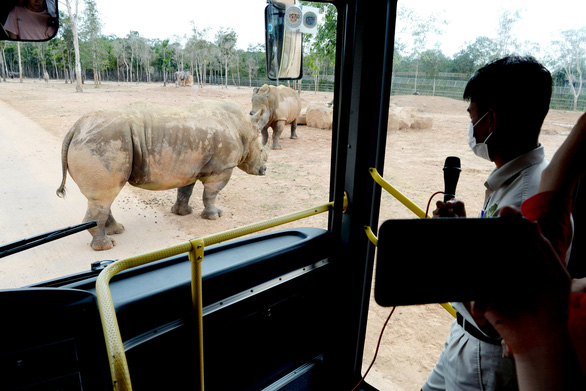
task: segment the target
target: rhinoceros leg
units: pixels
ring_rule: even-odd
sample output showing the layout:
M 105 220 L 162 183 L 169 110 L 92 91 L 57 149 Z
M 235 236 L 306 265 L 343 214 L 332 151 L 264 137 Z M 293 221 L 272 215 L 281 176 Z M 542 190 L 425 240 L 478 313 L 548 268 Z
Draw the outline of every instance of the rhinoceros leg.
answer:
M 277 121 L 273 128 L 273 142 L 272 149 L 277 150 L 283 149 L 280 143 L 280 138 L 284 128 L 285 121 L 280 120 L 278 121 Z
M 92 200 L 88 200 L 88 207 L 83 222 L 95 221 L 99 222 L 97 226 L 88 230 L 93 237 L 91 244 L 92 249 L 99 251 L 111 249 L 115 245 L 115 241 L 108 237 L 106 233 L 106 223 L 110 215 L 110 206 L 113 200 L 106 202 Z
M 119 234 L 123 233 L 125 229 L 124 226 L 116 221 L 113 216 L 111 211 L 111 209 L 107 220 L 105 226 L 105 231 L 107 235 Z
M 175 203 L 172 207 L 171 212 L 179 215 L 186 215 L 192 213 L 192 208 L 188 205 L 190 197 L 191 197 L 195 183 L 177 189 L 177 198 Z
M 295 119 L 291 124 L 291 134 L 290 138 L 293 139 L 297 139 L 298 137 L 296 133 L 297 121 L 297 119 Z
M 220 173 L 209 176 L 201 180 L 204 186 L 203 199 L 204 209 L 201 215 L 202 218 L 213 220 L 219 218 L 222 214 L 222 210 L 215 207 L 216 198 L 218 194 L 225 186 L 228 182 L 231 176 L 233 169 L 227 169 Z
M 262 137 L 262 144 L 265 145 L 267 144 L 268 140 L 268 127 L 270 126 L 266 125 L 261 131 Z

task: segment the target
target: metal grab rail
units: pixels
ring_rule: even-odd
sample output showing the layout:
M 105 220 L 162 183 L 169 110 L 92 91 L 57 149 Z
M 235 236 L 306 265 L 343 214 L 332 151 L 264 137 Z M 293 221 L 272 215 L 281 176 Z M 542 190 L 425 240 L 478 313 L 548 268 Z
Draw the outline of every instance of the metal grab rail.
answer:
M 96 282 L 96 291 L 99 309 L 106 345 L 112 380 L 113 389 L 125 391 L 132 389 L 127 361 L 109 285 L 111 278 L 118 273 L 124 270 L 143 265 L 165 258 L 184 253 L 188 253 L 191 264 L 192 286 L 192 299 L 195 313 L 198 319 L 200 386 L 200 390 L 204 390 L 203 353 L 202 285 L 201 266 L 205 246 L 232 239 L 329 211 L 334 205 L 333 201 L 320 206 L 289 214 L 210 235 L 166 248 L 117 261 L 107 266 L 99 275 Z M 347 206 L 347 199 L 345 195 L 343 212 Z
M 430 218 L 431 216 L 427 215 L 425 211 L 419 207 L 408 198 L 400 192 L 395 188 L 381 176 L 375 168 L 370 168 L 369 171 L 375 182 L 388 192 L 416 215 L 421 218 Z
M 375 168 L 369 168 L 369 172 L 377 184 L 378 184 L 389 193 L 420 218 L 430 218 L 431 216 L 427 215 L 425 211 L 419 207 L 385 180 L 378 172 Z M 378 245 L 378 239 L 374 234 L 370 226 L 365 226 L 364 229 L 370 241 L 376 246 Z M 456 310 L 452 307 L 450 303 L 440 303 L 441 306 L 455 318 L 456 318 Z

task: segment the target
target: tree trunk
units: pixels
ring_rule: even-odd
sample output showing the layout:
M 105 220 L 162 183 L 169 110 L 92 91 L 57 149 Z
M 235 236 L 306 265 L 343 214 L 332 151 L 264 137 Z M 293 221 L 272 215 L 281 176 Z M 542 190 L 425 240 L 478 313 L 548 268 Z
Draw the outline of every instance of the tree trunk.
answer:
M 65 53 L 63 53 L 62 58 L 63 68 L 63 72 L 64 80 L 65 84 L 67 84 L 68 78 L 68 74 L 67 65 L 65 59 Z
M 239 56 L 237 51 L 237 59 L 236 64 L 237 72 L 238 84 L 238 88 L 240 88 L 241 82 L 240 74 L 239 69 L 240 69 Z
M 0 57 L 0 71 L 3 81 L 6 82 L 6 70 L 4 58 L 4 46 L 5 45 L 1 44 Z
M 225 67 L 225 87 L 227 90 L 228 86 L 228 59 L 226 56 Z
M 20 83 L 23 83 L 23 74 L 21 58 L 21 46 L 20 42 L 17 42 L 18 58 L 19 69 L 19 73 Z
M 3 43 L 2 48 L 2 64 L 0 64 L 0 65 L 3 69 L 3 78 L 4 82 L 6 82 L 7 74 L 7 68 L 5 52 L 5 46 Z
M 127 83 L 131 83 L 132 82 L 133 72 L 133 67 L 132 56 L 129 63 L 125 58 L 126 72 L 126 81 Z
M 414 92 L 417 92 L 417 87 L 418 75 L 419 59 L 417 59 L 416 62 L 416 66 L 415 81 Z
M 72 28 L 74 39 L 75 62 L 76 88 L 76 92 L 83 92 L 82 81 L 81 69 L 80 52 L 79 46 L 77 26 L 77 22 L 72 22 Z
M 60 75 L 58 69 L 56 59 L 55 57 L 52 58 L 53 62 L 54 70 L 55 79 L 60 79 Z

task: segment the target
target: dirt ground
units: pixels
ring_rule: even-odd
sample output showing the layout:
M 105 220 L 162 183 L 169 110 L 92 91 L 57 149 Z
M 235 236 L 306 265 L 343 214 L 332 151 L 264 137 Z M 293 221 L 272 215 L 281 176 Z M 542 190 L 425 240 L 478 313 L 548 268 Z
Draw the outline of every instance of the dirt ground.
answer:
M 115 237 L 117 245 L 107 252 L 93 252 L 89 246 L 90 235 L 84 232 L 0 260 L 0 288 L 14 288 L 88 269 L 91 262 L 106 259 L 118 259 L 180 243 L 187 240 L 329 202 L 331 131 L 300 125 L 297 140 L 288 139 L 289 128 L 285 129 L 281 150 L 270 152 L 266 177 L 252 177 L 237 169 L 216 203 L 225 213 L 219 220 L 202 220 L 201 184 L 196 185 L 191 202 L 194 213 L 188 216 L 177 216 L 169 212 L 176 195 L 175 190 L 152 192 L 126 186 L 113 205 L 113 213 L 127 231 Z M 56 80 L 47 84 L 28 79 L 23 84 L 14 81 L 0 84 L 0 170 L 3 186 L 0 190 L 0 245 L 56 229 L 80 223 L 85 213 L 86 201 L 72 179 L 68 178 L 68 196 L 64 199 L 57 198 L 55 192 L 61 180 L 60 150 L 63 137 L 76 120 L 88 111 L 119 106 L 136 101 L 147 101 L 170 105 L 187 105 L 200 99 L 232 99 L 249 112 L 252 88 L 188 87 L 177 88 L 173 85 L 108 83 L 96 88 L 90 83 L 85 84 L 84 93 L 76 93 L 74 86 Z M 467 202 L 468 215 L 475 216 L 480 211 L 484 192 L 483 182 L 492 169 L 491 163 L 475 157 L 468 147 L 466 133 L 469 122 L 465 102 L 446 98 L 417 96 L 396 96 L 391 101 L 399 106 L 414 107 L 420 114 L 433 117 L 433 128 L 428 130 L 405 130 L 389 132 L 388 136 L 384 177 L 424 210 L 433 192 L 443 190 L 443 164 L 447 155 L 460 156 L 462 163 L 462 172 L 457 191 L 459 197 Z M 419 390 L 438 358 L 452 321 L 451 316 L 438 305 L 399 307 L 386 328 L 376 363 L 366 379 L 381 390 Z M 551 110 L 545 122 L 541 139 L 549 159 L 565 138 L 580 113 Z M 370 364 L 381 328 L 390 310 L 378 306 L 372 300 L 364 359 L 364 369 Z M 385 193 L 381 206 L 381 219 L 414 217 L 409 210 Z M 326 228 L 327 215 L 320 215 L 282 227 L 311 226 Z M 302 92 L 303 102 L 327 103 L 332 97 L 332 93 Z

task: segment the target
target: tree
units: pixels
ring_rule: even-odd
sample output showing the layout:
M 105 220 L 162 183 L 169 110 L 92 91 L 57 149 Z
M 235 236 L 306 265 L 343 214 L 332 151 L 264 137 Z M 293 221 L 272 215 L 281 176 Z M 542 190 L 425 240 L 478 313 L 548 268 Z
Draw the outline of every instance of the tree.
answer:
M 520 13 L 519 9 L 513 12 L 509 10 L 502 10 L 499 15 L 496 45 L 497 43 L 497 57 L 500 58 L 508 55 L 517 50 L 519 45 L 518 44 L 512 33 L 513 28 L 516 22 L 521 19 Z
M 436 96 L 435 95 L 436 80 L 439 75 L 439 71 L 443 64 L 447 63 L 447 59 L 438 48 L 426 50 L 421 54 L 420 59 L 423 71 L 425 72 L 428 79 L 433 79 L 433 91 L 432 95 Z
M 443 32 L 441 25 L 446 25 L 447 21 L 438 18 L 438 15 L 432 14 L 426 17 L 419 16 L 412 10 L 405 7 L 400 7 L 398 14 L 398 19 L 403 21 L 403 26 L 399 32 L 410 35 L 413 42 L 412 56 L 415 58 L 415 92 L 417 92 L 417 81 L 419 69 L 420 56 L 428 44 L 429 35 L 432 34 L 441 35 Z
M 584 28 L 567 30 L 561 32 L 563 40 L 554 42 L 554 48 L 555 52 L 552 63 L 553 67 L 562 71 L 566 79 L 574 98 L 573 110 L 577 110 L 578 99 L 582 92 L 583 82 L 583 74 L 586 64 L 586 27 L 582 27 Z
M 135 71 L 134 67 L 135 63 L 135 57 L 136 59 L 136 80 L 138 83 L 138 58 L 137 58 L 139 42 L 141 38 L 139 32 L 135 31 L 130 31 L 126 38 L 127 46 L 130 50 L 129 81 L 132 82 L 134 78 Z
M 85 0 L 84 20 L 85 22 L 82 29 L 84 37 L 87 41 L 89 52 L 91 55 L 91 61 L 93 69 L 94 83 L 95 87 L 98 87 L 101 82 L 100 72 L 102 67 L 102 63 L 104 54 L 104 50 L 101 38 L 101 30 L 102 26 L 96 4 L 94 0 Z
M 169 38 L 160 43 L 160 45 L 158 49 L 162 72 L 163 72 L 163 86 L 166 86 L 167 82 L 167 72 L 170 68 L 173 52 L 171 47 L 169 47 Z
M 246 66 L 249 76 L 249 87 L 252 87 L 252 78 L 254 74 L 255 78 L 258 70 L 258 66 L 257 61 L 255 57 L 249 57 L 246 61 Z
M 82 84 L 81 71 L 80 51 L 79 44 L 78 25 L 79 27 L 79 0 L 64 0 L 65 2 L 69 17 L 70 26 L 73 34 L 73 40 L 75 56 L 75 70 L 76 88 L 76 92 L 83 92 Z M 72 5 L 75 7 L 72 9 Z
M 319 53 L 321 58 L 327 58 L 331 64 L 335 64 L 336 35 L 337 31 L 337 12 L 336 7 L 330 4 L 309 2 L 303 1 L 301 5 L 307 5 L 318 8 L 322 17 L 315 36 L 306 34 L 303 39 L 310 42 L 311 50 Z
M 43 78 L 45 73 L 47 73 L 46 62 L 46 55 L 48 44 L 47 42 L 32 42 L 33 48 L 33 52 L 37 55 L 39 71 L 39 79 Z
M 5 42 L 0 42 L 0 68 L 3 80 L 4 82 L 8 81 L 6 79 L 8 71 L 7 69 L 6 60 L 5 50 L 6 44 Z
M 314 79 L 314 92 L 317 93 L 320 79 L 321 60 L 317 53 L 313 53 L 306 57 L 306 64 L 309 68 Z
M 498 50 L 498 44 L 493 40 L 485 36 L 480 36 L 472 43 L 468 44 L 466 48 L 460 51 L 456 56 L 467 56 L 472 62 L 474 67 L 473 72 L 478 68 L 499 57 Z
M 210 29 L 208 28 L 201 30 L 201 31 L 196 28 L 194 21 L 191 22 L 192 28 L 192 36 L 187 40 L 186 48 L 191 60 L 191 69 L 195 71 L 195 76 L 199 86 L 201 89 L 205 82 L 206 66 L 209 61 L 209 43 L 204 39 Z
M 74 50 L 73 35 L 70 18 L 68 15 L 60 11 L 60 25 L 58 33 L 59 43 L 58 45 L 59 55 L 61 59 L 61 66 L 63 67 L 64 77 L 64 81 L 67 85 L 69 81 L 73 82 L 73 71 L 71 63 L 71 54 Z
M 225 88 L 229 87 L 228 86 L 228 65 L 230 60 L 234 54 L 234 50 L 237 42 L 237 35 L 235 31 L 231 28 L 226 29 L 220 28 L 215 37 L 216 39 L 216 44 L 219 50 L 220 57 L 224 65 L 225 73 L 224 71 L 225 79 Z
M 21 42 L 17 42 L 18 54 L 19 75 L 20 83 L 23 83 L 23 70 L 22 66 L 21 49 Z

